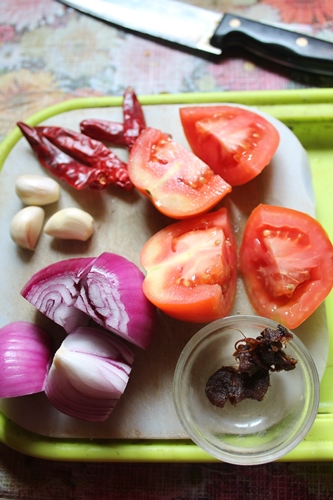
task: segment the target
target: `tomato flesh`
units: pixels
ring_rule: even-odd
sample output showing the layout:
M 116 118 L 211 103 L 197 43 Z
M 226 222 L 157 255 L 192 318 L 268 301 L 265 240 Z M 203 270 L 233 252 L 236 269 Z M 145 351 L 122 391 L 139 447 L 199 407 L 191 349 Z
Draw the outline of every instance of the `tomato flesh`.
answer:
M 290 328 L 295 328 L 305 321 L 317 308 L 324 300 L 331 291 L 333 284 L 333 247 L 325 231 L 317 220 L 304 213 L 287 208 L 265 205 L 261 204 L 251 214 L 246 224 L 240 249 L 240 267 L 245 287 L 250 301 L 254 309 L 258 314 L 272 319 Z
M 163 229 L 151 237 L 144 246 L 141 252 L 141 263 L 147 272 L 143 285 L 143 290 L 147 298 L 164 312 L 172 317 L 185 321 L 203 323 L 212 321 L 230 313 L 235 299 L 237 274 L 237 254 L 236 243 L 226 208 L 188 220 L 175 223 Z
M 269 163 L 277 149 L 280 139 L 277 129 L 263 117 L 249 110 L 232 106 L 196 106 L 194 107 L 180 108 L 180 116 L 184 131 L 189 144 L 194 153 L 211 167 L 215 173 L 219 174 L 232 186 L 244 184 L 258 175 Z
M 156 129 L 146 128 L 139 136 L 131 150 L 128 163 L 128 171 L 131 181 L 142 194 L 149 198 L 159 211 L 172 218 L 183 219 L 206 212 L 216 205 L 223 197 L 231 191 L 231 186 L 218 175 L 207 165 L 189 150 L 172 140 L 170 136 Z

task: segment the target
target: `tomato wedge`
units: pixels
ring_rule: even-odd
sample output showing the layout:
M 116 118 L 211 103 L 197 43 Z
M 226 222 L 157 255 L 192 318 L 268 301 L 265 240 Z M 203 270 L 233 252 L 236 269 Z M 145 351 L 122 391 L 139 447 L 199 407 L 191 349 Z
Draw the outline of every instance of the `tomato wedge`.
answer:
M 253 210 L 246 224 L 240 249 L 240 267 L 246 291 L 253 308 L 258 314 L 274 320 L 291 329 L 297 327 L 309 317 L 325 299 L 333 287 L 333 248 L 328 236 L 318 221 L 306 214 L 292 209 L 261 204 Z
M 185 135 L 193 152 L 213 169 L 215 173 L 221 175 L 227 182 L 233 186 L 244 184 L 255 177 L 268 165 L 279 145 L 280 137 L 276 128 L 265 118 L 249 110 L 233 106 L 220 105 L 222 106 L 200 106 L 180 108 L 180 116 Z
M 131 181 L 142 194 L 148 197 L 159 211 L 172 218 L 181 219 L 191 217 L 206 212 L 216 205 L 225 195 L 231 191 L 231 186 L 223 180 L 220 176 L 215 174 L 208 166 L 191 152 L 171 139 L 169 135 L 153 128 L 146 128 L 141 133 L 131 150 L 128 163 L 128 171 Z
M 144 294 L 150 301 L 164 312 L 174 318 L 190 322 L 201 323 L 209 322 L 229 314 L 234 303 L 236 292 L 237 268 L 237 255 L 236 242 L 226 208 L 222 209 L 187 220 L 172 224 L 152 236 L 146 243 L 141 252 L 141 263 L 147 272 L 143 285 Z

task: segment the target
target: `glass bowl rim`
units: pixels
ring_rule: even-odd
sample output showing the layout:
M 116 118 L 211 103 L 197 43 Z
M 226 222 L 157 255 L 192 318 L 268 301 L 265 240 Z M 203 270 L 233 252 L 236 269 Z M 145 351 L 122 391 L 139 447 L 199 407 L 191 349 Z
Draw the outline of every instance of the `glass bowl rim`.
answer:
M 242 454 L 232 453 L 218 449 L 209 443 L 206 443 L 204 437 L 193 430 L 184 417 L 183 407 L 185 402 L 179 397 L 180 393 L 182 375 L 186 362 L 206 338 L 213 334 L 222 327 L 226 327 L 233 324 L 238 321 L 259 322 L 269 327 L 276 328 L 279 323 L 261 316 L 245 314 L 237 314 L 218 319 L 204 326 L 193 335 L 184 347 L 179 356 L 174 373 L 172 390 L 174 406 L 181 424 L 193 442 L 213 457 L 225 462 L 237 465 L 258 465 L 274 461 L 281 458 L 294 449 L 304 438 L 311 428 L 317 415 L 320 398 L 320 381 L 315 363 L 308 349 L 299 337 L 291 330 L 287 328 L 293 335 L 293 339 L 288 342 L 292 347 L 295 346 L 302 356 L 303 372 L 305 369 L 310 380 L 310 403 L 306 412 L 305 417 L 297 433 L 293 438 L 279 444 L 273 452 L 250 452 L 246 455 Z

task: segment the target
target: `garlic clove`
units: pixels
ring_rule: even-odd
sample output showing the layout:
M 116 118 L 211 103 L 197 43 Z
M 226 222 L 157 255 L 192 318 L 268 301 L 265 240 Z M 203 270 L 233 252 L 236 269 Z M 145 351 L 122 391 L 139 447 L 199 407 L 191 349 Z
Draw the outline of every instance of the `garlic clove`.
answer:
M 62 239 L 71 239 L 85 241 L 91 237 L 94 231 L 94 219 L 90 214 L 78 208 L 72 207 L 60 210 L 50 217 L 50 218 L 45 225 L 44 230 L 45 233 L 51 236 Z
M 60 194 L 60 185 L 52 178 L 40 175 L 21 175 L 16 179 L 15 186 L 16 195 L 21 199 L 21 201 L 27 205 L 41 206 L 53 203 L 59 200 Z
M 28 206 L 16 213 L 12 219 L 10 225 L 10 235 L 13 241 L 21 247 L 26 249 L 33 250 L 35 249 L 37 242 L 41 233 L 44 221 L 45 215 L 43 208 L 36 206 Z

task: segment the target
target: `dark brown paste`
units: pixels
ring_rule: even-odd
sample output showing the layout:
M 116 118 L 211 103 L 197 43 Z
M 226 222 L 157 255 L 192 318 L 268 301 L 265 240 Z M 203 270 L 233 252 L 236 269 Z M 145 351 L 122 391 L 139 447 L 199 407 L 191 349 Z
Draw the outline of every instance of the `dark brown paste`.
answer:
M 238 367 L 230 366 L 223 366 L 210 377 L 206 385 L 205 390 L 207 396 L 210 402 L 215 406 L 223 408 L 228 400 L 234 406 L 244 399 L 253 399 L 258 401 L 262 401 L 270 385 L 270 372 L 288 371 L 294 369 L 297 361 L 288 355 L 282 350 L 286 343 L 293 338 L 292 334 L 282 325 L 278 325 L 276 329 L 265 328 L 257 338 L 244 338 L 236 342 L 234 356 L 238 362 Z

